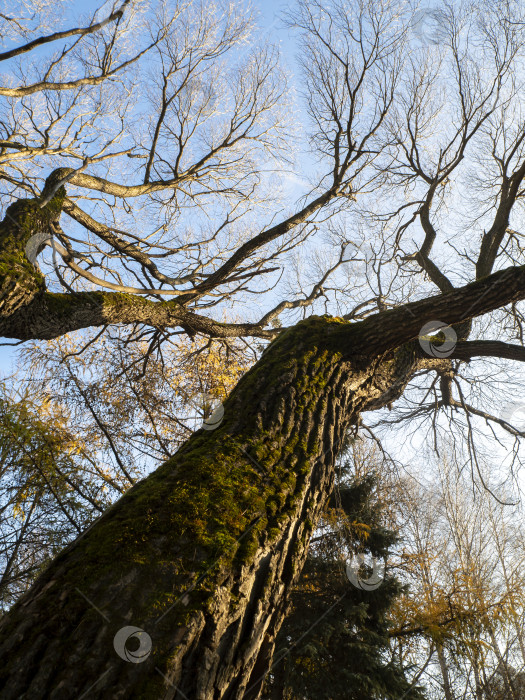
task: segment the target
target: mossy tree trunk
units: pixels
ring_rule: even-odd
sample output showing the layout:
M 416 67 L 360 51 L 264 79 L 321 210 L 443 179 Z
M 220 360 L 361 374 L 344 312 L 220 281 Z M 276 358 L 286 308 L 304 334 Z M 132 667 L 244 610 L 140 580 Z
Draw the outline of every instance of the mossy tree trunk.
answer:
M 332 486 L 334 457 L 350 423 L 358 421 L 361 411 L 378 409 L 398 397 L 418 367 L 437 367 L 441 361 L 423 357 L 416 339 L 423 325 L 434 318 L 453 325 L 525 297 L 525 268 L 513 267 L 448 293 L 375 315 L 357 324 L 327 317 L 314 317 L 282 333 L 238 384 L 226 402 L 224 420 L 215 431 L 199 430 L 170 460 L 128 492 L 71 545 L 62 552 L 0 624 L 0 697 L 5 698 L 188 698 L 192 700 L 256 698 L 271 661 L 273 645 L 286 608 L 288 594 L 304 563 L 310 535 Z M 154 322 L 163 325 L 184 322 L 184 310 L 176 304 L 129 300 L 129 295 L 99 293 L 54 295 L 47 292 L 42 277 L 23 252 L 29 236 L 51 225 L 60 212 L 60 189 L 45 207 L 39 199 L 16 204 L 0 227 L 2 237 L 0 331 L 13 337 L 53 337 L 68 330 L 107 323 Z M 121 659 L 115 651 L 114 636 L 125 625 L 142 629 L 142 641 L 151 639 L 151 650 L 138 664 Z M 524 349 L 496 342 L 458 343 L 454 355 L 463 360 L 480 353 L 514 357 Z M 218 333 L 227 327 L 209 320 Z
M 278 339 L 241 381 L 226 403 L 224 421 L 215 431 L 199 430 L 176 455 L 148 478 L 134 487 L 51 565 L 32 590 L 3 621 L 1 656 L 12 660 L 0 671 L 2 698 L 78 697 L 100 678 L 88 697 L 126 697 L 176 697 L 175 685 L 189 698 L 257 697 L 284 612 L 288 594 L 305 560 L 309 537 L 331 487 L 335 446 L 341 441 L 350 420 L 372 397 L 379 398 L 402 372 L 394 360 L 375 387 L 369 361 L 350 359 L 319 342 L 334 323 L 325 318 L 302 323 Z M 122 661 L 113 650 L 114 634 L 126 624 L 143 628 L 152 639 L 152 654 L 141 664 Z M 416 359 L 410 354 L 403 353 L 404 377 L 408 376 Z
M 422 358 L 418 342 L 411 340 L 430 317 L 456 324 L 475 311 L 481 313 L 501 305 L 502 298 L 519 298 L 525 288 L 525 270 L 518 279 L 505 272 L 446 295 L 425 300 L 352 324 L 329 317 L 313 317 L 284 332 L 239 383 L 226 402 L 224 420 L 215 431 L 200 430 L 167 462 L 128 492 L 50 565 L 32 588 L 0 623 L 2 666 L 0 673 L 1 698 L 177 698 L 256 698 L 271 660 L 274 640 L 282 620 L 290 590 L 304 563 L 310 535 L 332 486 L 334 457 L 350 422 L 356 422 L 361 411 L 377 409 L 399 396 L 416 369 L 442 361 Z M 152 640 L 151 652 L 141 664 L 122 660 L 114 650 L 114 636 L 123 625 L 141 628 Z M 468 343 L 457 343 L 463 353 Z
M 27 256 L 27 244 L 41 233 L 41 240 L 53 235 L 53 227 L 59 220 L 65 196 L 65 189 L 61 186 L 47 202 L 48 196 L 53 185 L 52 179 L 44 189 L 41 197 L 19 200 L 8 207 L 4 218 L 0 225 L 0 333 L 7 329 L 10 324 L 22 326 L 29 323 L 32 315 L 37 316 L 37 310 L 41 311 L 41 301 L 45 293 L 45 280 L 40 271 Z M 35 256 L 39 252 L 38 247 L 33 247 Z

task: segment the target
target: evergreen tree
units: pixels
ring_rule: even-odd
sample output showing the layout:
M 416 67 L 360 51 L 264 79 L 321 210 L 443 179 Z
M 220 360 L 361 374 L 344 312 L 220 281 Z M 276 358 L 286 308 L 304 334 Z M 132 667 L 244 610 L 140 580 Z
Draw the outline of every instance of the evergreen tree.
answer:
M 408 670 L 390 652 L 387 612 L 403 588 L 399 581 L 381 566 L 380 572 L 385 572 L 381 585 L 374 590 L 361 590 L 350 582 L 346 574 L 343 559 L 358 551 L 373 556 L 378 560 L 386 559 L 390 549 L 398 540 L 396 533 L 382 526 L 381 506 L 376 495 L 377 475 L 351 476 L 352 464 L 347 461 L 341 466 L 337 486 L 330 500 L 321 524 L 325 531 L 313 543 L 300 579 L 291 597 L 291 609 L 279 633 L 273 666 L 267 679 L 266 698 L 333 700 L 415 700 L 424 696 L 420 687 L 412 686 L 406 675 Z M 364 582 L 371 576 L 371 569 L 364 565 L 358 572 Z

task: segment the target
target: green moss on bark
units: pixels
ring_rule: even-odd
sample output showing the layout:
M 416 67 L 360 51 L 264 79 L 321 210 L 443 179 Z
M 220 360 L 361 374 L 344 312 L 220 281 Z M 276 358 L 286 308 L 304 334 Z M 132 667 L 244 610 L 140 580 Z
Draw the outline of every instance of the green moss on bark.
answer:
M 51 223 L 58 220 L 66 193 L 62 186 L 55 194 L 49 203 L 42 207 L 42 198 L 20 200 L 12 204 L 7 208 L 5 217 L 0 224 L 0 301 L 9 302 L 10 295 L 16 294 L 22 300 L 12 303 L 15 308 L 19 307 L 22 302 L 29 303 L 36 292 L 44 288 L 45 284 L 44 278 L 39 269 L 28 260 L 25 250 L 30 238 L 39 232 L 52 233 Z M 5 304 L 7 311 L 12 310 L 9 303 Z

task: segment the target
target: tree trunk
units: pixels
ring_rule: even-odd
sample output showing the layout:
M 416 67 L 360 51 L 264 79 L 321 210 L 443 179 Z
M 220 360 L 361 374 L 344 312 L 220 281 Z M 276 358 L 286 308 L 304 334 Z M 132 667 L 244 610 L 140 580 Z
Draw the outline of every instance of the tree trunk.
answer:
M 445 700 L 455 700 L 452 692 L 447 662 L 442 644 L 438 642 L 436 646 L 439 664 L 442 676 L 443 682 L 443 688 L 444 696 Z
M 340 321 L 315 317 L 282 334 L 240 382 L 225 404 L 225 419 L 215 431 L 201 429 L 163 466 L 128 492 L 53 562 L 33 587 L 2 621 L 0 651 L 5 662 L 0 673 L 1 698 L 79 698 L 90 689 L 88 698 L 175 698 L 178 690 L 193 700 L 216 698 L 256 698 L 270 664 L 275 637 L 280 626 L 291 587 L 299 575 L 306 556 L 309 537 L 332 486 L 334 457 L 350 421 L 363 409 L 390 401 L 394 392 L 399 395 L 418 363 L 413 345 L 374 359 L 345 356 L 325 343 L 339 330 Z M 114 650 L 114 636 L 121 627 L 131 625 L 142 628 L 152 639 L 151 655 L 140 664 L 121 660 Z

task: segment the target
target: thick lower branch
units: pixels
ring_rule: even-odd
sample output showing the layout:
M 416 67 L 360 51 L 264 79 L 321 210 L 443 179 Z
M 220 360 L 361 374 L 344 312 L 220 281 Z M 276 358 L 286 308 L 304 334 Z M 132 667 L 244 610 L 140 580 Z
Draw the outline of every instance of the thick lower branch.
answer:
M 21 340 L 38 339 L 51 339 L 79 329 L 119 324 L 123 325 L 139 323 L 158 328 L 181 327 L 191 335 L 198 333 L 217 338 L 247 336 L 271 339 L 276 336 L 277 331 L 272 329 L 265 330 L 256 324 L 244 323 L 224 323 L 190 312 L 176 301 L 158 302 L 130 294 L 93 291 L 61 294 L 43 292 L 36 296 L 29 304 L 6 317 L 0 316 L 0 335 Z
M 458 342 L 450 356 L 450 359 L 469 360 L 479 357 L 493 357 L 521 361 L 525 361 L 525 347 L 494 340 L 476 340 L 468 342 Z
M 330 339 L 331 347 L 339 349 L 343 354 L 368 354 L 371 348 L 378 352 L 387 352 L 419 336 L 424 325 L 431 321 L 440 321 L 451 326 L 495 310 L 513 302 L 525 299 L 525 266 L 508 268 L 447 293 L 431 297 L 376 314 L 357 324 L 352 324 L 351 341 L 350 343 L 348 327 L 344 322 L 330 330 Z
M 185 305 L 193 294 L 185 295 L 184 300 L 155 301 L 124 293 L 88 292 L 84 293 L 52 294 L 45 291 L 45 283 L 38 269 L 27 259 L 25 248 L 29 239 L 37 233 L 53 233 L 64 205 L 66 194 L 60 184 L 68 177 L 79 186 L 92 186 L 91 177 L 66 168 L 56 170 L 50 175 L 40 198 L 21 200 L 10 206 L 0 227 L 0 335 L 20 340 L 53 338 L 75 330 L 117 324 L 141 323 L 158 328 L 180 326 L 191 334 L 200 333 L 213 337 L 255 336 L 269 339 L 275 337 L 277 331 L 265 329 L 258 323 L 224 324 L 188 311 Z M 368 353 L 371 347 L 380 353 L 389 351 L 417 337 L 425 323 L 434 319 L 454 325 L 525 298 L 525 267 L 512 267 L 446 293 L 376 314 L 359 323 L 350 324 L 343 321 L 330 331 L 332 349 L 339 350 L 346 356 Z M 194 293 L 200 293 L 218 283 L 253 251 L 307 219 L 309 215 L 329 202 L 336 193 L 333 189 L 326 192 L 288 220 L 260 234 L 245 244 Z
M 262 328 L 257 324 L 226 324 L 192 313 L 177 302 L 157 302 L 127 294 L 98 292 L 63 294 L 42 293 L 37 296 L 36 291 L 28 304 L 17 308 L 15 313 L 0 315 L 0 332 L 3 336 L 23 340 L 34 338 L 48 339 L 79 329 L 114 324 L 142 323 L 160 328 L 178 326 L 213 337 L 227 337 L 250 336 L 266 338 L 275 337 L 276 331 Z M 525 267 L 512 267 L 443 295 L 431 297 L 370 316 L 364 321 L 351 324 L 342 320 L 330 330 L 330 341 L 334 350 L 339 350 L 345 355 L 368 354 L 372 347 L 379 353 L 386 352 L 418 337 L 424 324 L 431 320 L 438 320 L 453 325 L 525 298 Z M 510 349 L 493 345 L 498 352 L 511 353 Z M 468 353 L 464 345 L 459 344 L 459 350 Z

